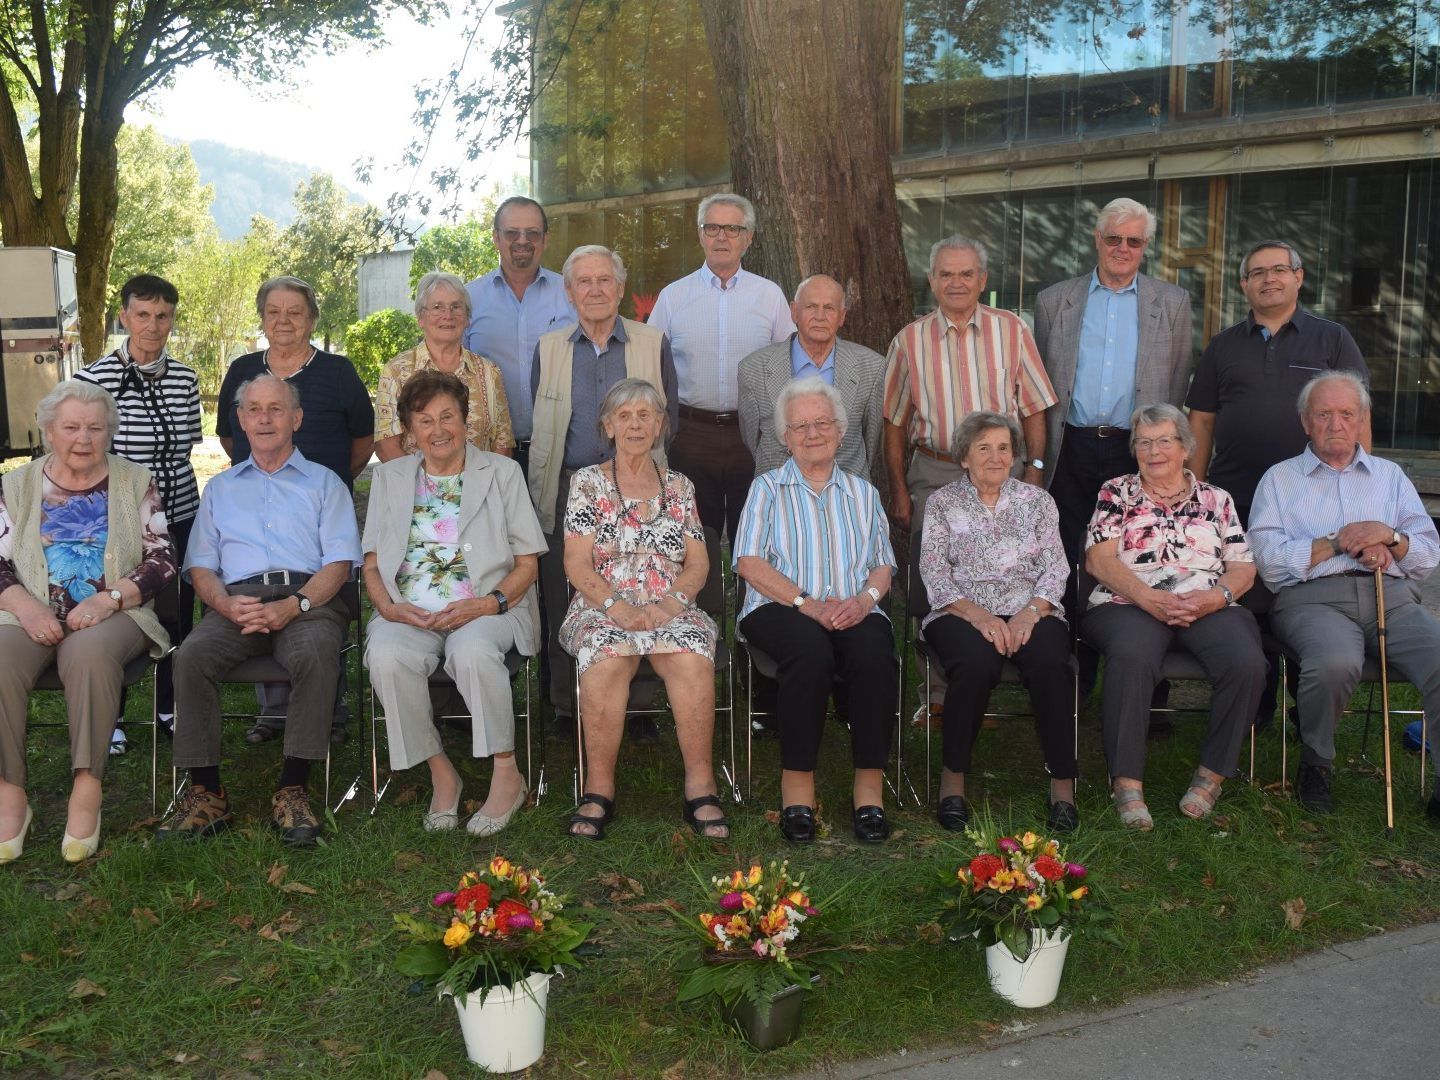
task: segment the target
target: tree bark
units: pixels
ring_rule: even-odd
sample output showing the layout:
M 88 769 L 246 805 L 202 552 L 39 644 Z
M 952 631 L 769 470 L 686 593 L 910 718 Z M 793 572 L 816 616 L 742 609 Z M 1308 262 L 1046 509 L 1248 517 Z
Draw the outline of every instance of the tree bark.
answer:
M 884 352 L 895 332 L 912 318 L 912 303 L 890 156 L 893 145 L 892 90 L 899 60 L 903 0 L 705 0 L 701 8 L 729 139 L 733 190 L 755 202 L 759 225 L 746 267 L 777 282 L 789 294 L 804 276 L 827 273 L 844 286 L 850 310 L 842 336 Z

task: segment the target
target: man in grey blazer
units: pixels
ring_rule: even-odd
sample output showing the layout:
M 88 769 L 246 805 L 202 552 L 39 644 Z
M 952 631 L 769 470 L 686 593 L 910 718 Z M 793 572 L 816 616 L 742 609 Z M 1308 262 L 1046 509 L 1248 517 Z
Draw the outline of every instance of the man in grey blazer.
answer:
M 1097 264 L 1092 273 L 1064 281 L 1041 291 L 1035 302 L 1034 335 L 1047 373 L 1059 400 L 1047 414 L 1048 433 L 1044 468 L 1049 490 L 1058 505 L 1061 536 L 1068 561 L 1074 565 L 1102 483 L 1116 476 L 1137 471 L 1129 446 L 1129 417 L 1136 407 L 1155 403 L 1182 404 L 1193 364 L 1191 301 L 1188 291 L 1140 273 L 1140 266 L 1155 232 L 1155 216 L 1141 203 L 1121 197 L 1108 203 L 1098 214 L 1094 234 Z
M 789 455 L 774 426 L 774 404 L 782 387 L 793 378 L 819 375 L 839 391 L 850 422 L 835 458 L 843 469 L 869 479 L 872 463 L 878 460 L 883 422 L 884 358 L 875 351 L 837 337 L 846 315 L 844 291 L 836 280 L 825 275 L 813 275 L 798 286 L 790 311 L 798 332 L 786 341 L 760 348 L 743 359 L 738 367 L 740 430 L 743 441 L 755 458 L 757 474 L 782 466 Z

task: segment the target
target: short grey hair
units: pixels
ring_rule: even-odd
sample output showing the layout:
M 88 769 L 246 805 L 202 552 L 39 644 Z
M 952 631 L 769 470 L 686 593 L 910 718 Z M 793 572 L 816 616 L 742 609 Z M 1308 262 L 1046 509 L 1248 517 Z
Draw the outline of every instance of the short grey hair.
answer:
M 107 427 L 106 450 L 108 451 L 120 424 L 119 412 L 114 398 L 108 390 L 95 383 L 72 378 L 60 382 L 40 400 L 37 406 L 37 423 L 41 432 L 42 442 L 47 450 L 52 448 L 48 430 L 54 423 L 59 407 L 67 401 L 73 400 L 85 405 L 103 405 Z
M 644 379 L 628 377 L 615 382 L 607 392 L 600 405 L 597 426 L 600 436 L 614 443 L 614 439 L 606 434 L 605 425 L 621 407 L 635 401 L 642 401 L 652 407 L 661 418 L 662 424 L 659 439 L 663 442 L 669 419 L 664 396 L 654 384 Z
M 968 454 L 975 439 L 988 430 L 1003 429 L 1009 434 L 1013 458 L 1020 461 L 1024 456 L 1025 448 L 1022 430 L 1016 418 L 1012 415 L 980 410 L 971 412 L 962 419 L 952 435 L 952 454 L 956 460 L 963 460 Z
M 1312 378 L 1301 388 L 1297 400 L 1297 411 L 1303 417 L 1307 415 L 1310 400 L 1315 390 L 1322 384 L 1332 382 L 1342 382 L 1350 386 L 1356 394 L 1362 411 L 1369 412 L 1372 404 L 1371 397 L 1365 380 L 1356 373 L 1348 370 L 1335 370 L 1322 373 Z
M 802 397 L 817 396 L 825 397 L 830 402 L 839 433 L 842 440 L 848 428 L 848 415 L 841 396 L 837 390 L 820 376 L 809 376 L 804 378 L 794 379 L 784 385 L 777 398 L 773 416 L 776 438 L 781 440 L 788 425 L 788 408 L 792 402 Z
M 1195 448 L 1195 440 L 1188 419 L 1183 411 L 1169 403 L 1154 403 L 1136 408 L 1130 417 L 1130 431 L 1129 450 L 1134 454 L 1138 429 L 1142 426 L 1155 426 L 1168 422 L 1173 425 L 1187 455 Z
M 1296 249 L 1286 241 L 1270 239 L 1262 241 L 1252 245 L 1241 259 L 1239 270 L 1240 277 L 1243 279 L 1248 271 L 1250 259 L 1261 250 L 1272 249 L 1280 249 L 1286 251 L 1289 256 L 1289 266 L 1292 271 L 1300 270 L 1303 266 L 1301 257 Z
M 300 392 L 297 386 L 289 381 L 271 373 L 262 373 L 242 382 L 237 388 L 234 400 L 237 414 L 243 407 L 247 392 L 258 383 L 268 380 L 278 382 L 287 390 L 292 410 L 302 410 L 302 404 Z
M 572 285 L 572 272 L 574 264 L 580 259 L 593 256 L 607 257 L 611 260 L 618 285 L 623 288 L 626 283 L 628 275 L 621 256 L 616 252 L 602 245 L 589 244 L 576 247 L 565 259 L 562 269 L 562 277 L 567 286 Z
M 715 193 L 701 200 L 697 212 L 697 227 L 704 225 L 706 216 L 710 208 L 716 205 L 728 205 L 739 209 L 743 216 L 742 222 L 747 231 L 754 233 L 756 226 L 756 215 L 753 203 L 745 197 L 732 193 Z
M 263 321 L 265 305 L 270 294 L 275 291 L 294 291 L 303 295 L 312 319 L 318 320 L 320 311 L 315 289 L 301 278 L 288 275 L 281 275 L 269 279 L 262 283 L 257 292 L 256 301 L 257 314 Z
M 792 299 L 792 303 L 799 303 L 801 293 L 810 285 L 821 282 L 829 283 L 840 292 L 842 310 L 848 308 L 848 303 L 844 287 L 834 278 L 830 274 L 818 273 L 809 276 L 802 280 L 796 287 Z
M 959 234 L 955 234 L 937 241 L 930 249 L 928 275 L 934 276 L 938 257 L 943 250 L 969 250 L 974 252 L 982 274 L 988 271 L 988 252 L 980 241 Z
M 456 292 L 463 301 L 467 320 L 472 316 L 472 306 L 470 296 L 463 280 L 455 274 L 442 271 L 431 271 L 422 276 L 417 284 L 414 303 L 415 315 L 418 319 L 429 302 L 431 296 L 437 289 L 448 288 Z
M 1153 240 L 1156 232 L 1156 216 L 1147 207 L 1135 200 L 1122 197 L 1113 200 L 1105 205 L 1097 216 L 1095 227 L 1096 236 L 1102 235 L 1107 227 L 1118 226 L 1132 220 L 1143 220 L 1145 224 L 1144 238 L 1147 243 Z

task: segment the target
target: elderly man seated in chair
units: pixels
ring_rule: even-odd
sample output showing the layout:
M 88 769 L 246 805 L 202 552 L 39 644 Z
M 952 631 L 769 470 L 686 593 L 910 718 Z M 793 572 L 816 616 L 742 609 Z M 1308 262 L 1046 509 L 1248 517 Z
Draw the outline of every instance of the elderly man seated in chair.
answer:
M 1331 782 L 1335 727 L 1360 677 L 1364 658 L 1379 653 L 1376 570 L 1383 573 L 1387 660 L 1395 672 L 1415 685 L 1423 700 L 1428 741 L 1437 772 L 1440 768 L 1440 622 L 1421 604 L 1418 583 L 1440 563 L 1440 538 L 1413 484 L 1398 465 L 1365 452 L 1360 435 L 1370 430 L 1370 396 L 1362 380 L 1349 371 L 1334 371 L 1312 378 L 1300 391 L 1297 405 L 1309 443 L 1301 454 L 1270 467 L 1258 484 L 1250 516 L 1250 541 L 1261 575 L 1276 595 L 1270 615 L 1278 637 L 1300 657 L 1299 718 L 1303 746 L 1296 784 L 1297 801 L 1311 813 L 1326 814 L 1332 810 Z M 1440 818 L 1439 784 L 1426 807 L 1431 818 Z
M 250 443 L 251 456 L 208 482 L 195 523 L 183 570 L 208 610 L 178 652 L 176 663 L 177 718 L 173 750 L 175 766 L 190 769 L 190 784 L 156 839 L 208 837 L 232 824 L 231 804 L 220 779 L 221 680 L 237 663 L 248 658 L 271 654 L 290 674 L 291 698 L 282 769 L 272 800 L 272 822 L 287 845 L 313 846 L 322 826 L 309 804 L 307 785 L 312 761 L 326 759 L 345 629 L 351 616 L 338 595 L 361 554 L 351 495 L 332 470 L 309 461 L 292 443 L 303 417 L 297 389 L 278 377 L 262 374 L 242 385 L 236 395 L 238 420 Z

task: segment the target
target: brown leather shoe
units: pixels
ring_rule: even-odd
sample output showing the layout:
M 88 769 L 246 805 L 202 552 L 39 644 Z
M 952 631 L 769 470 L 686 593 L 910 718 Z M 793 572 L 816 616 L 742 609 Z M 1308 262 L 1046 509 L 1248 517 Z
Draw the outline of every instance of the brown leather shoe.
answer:
M 272 797 L 272 823 L 280 833 L 282 841 L 287 845 L 305 847 L 314 846 L 323 827 L 311 809 L 307 788 L 296 785 L 282 788 L 276 791 Z
M 223 789 L 217 794 L 198 784 L 193 784 L 180 798 L 171 817 L 156 829 L 154 836 L 156 841 L 165 841 L 173 839 L 196 839 L 213 835 L 231 826 L 233 819 L 227 797 Z

